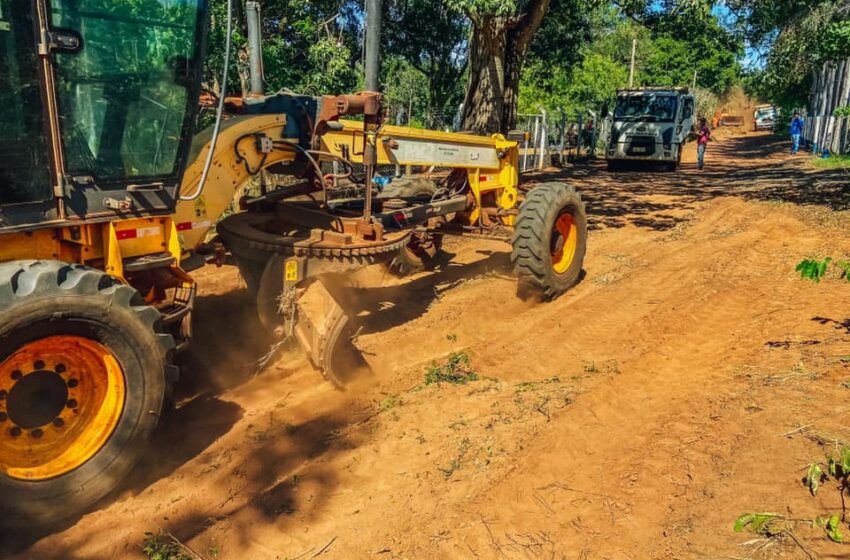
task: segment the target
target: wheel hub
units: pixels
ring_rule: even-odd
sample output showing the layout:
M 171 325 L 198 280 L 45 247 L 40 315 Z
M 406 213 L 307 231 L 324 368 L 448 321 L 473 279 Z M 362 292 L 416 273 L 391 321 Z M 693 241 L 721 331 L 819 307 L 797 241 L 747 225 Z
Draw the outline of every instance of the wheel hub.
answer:
M 565 273 L 570 267 L 574 259 L 577 247 L 577 230 L 573 215 L 569 212 L 564 212 L 559 216 L 555 222 L 552 233 L 551 251 L 552 265 L 556 273 L 561 274 Z
M 0 363 L 0 474 L 23 480 L 42 480 L 59 476 L 77 468 L 93 457 L 106 443 L 117 425 L 124 407 L 125 387 L 123 373 L 116 359 L 108 349 L 93 340 L 75 336 L 52 336 L 25 344 Z
M 24 376 L 13 387 L 9 393 L 7 407 L 9 421 L 25 430 L 43 427 L 57 419 L 66 406 L 69 392 L 66 382 L 56 371 L 38 370 Z

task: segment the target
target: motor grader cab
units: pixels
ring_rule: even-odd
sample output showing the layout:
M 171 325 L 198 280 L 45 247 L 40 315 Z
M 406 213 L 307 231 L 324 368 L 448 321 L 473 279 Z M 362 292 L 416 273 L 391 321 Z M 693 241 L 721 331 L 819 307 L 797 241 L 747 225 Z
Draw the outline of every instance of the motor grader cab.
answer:
M 198 251 L 214 245 L 208 259 L 237 264 L 255 298 L 259 319 L 277 341 L 296 340 L 328 379 L 341 384 L 351 369 L 353 322 L 325 279 L 377 262 L 408 271 L 432 258 L 445 234 L 472 235 L 512 242 L 512 261 L 522 287 L 552 299 L 578 282 L 585 250 L 586 220 L 580 196 L 561 183 L 540 184 L 523 197 L 518 187 L 517 144 L 504 138 L 424 131 L 386 125 L 380 93 L 318 97 L 279 94 L 228 100 L 233 115 L 192 140 L 191 128 L 199 96 L 205 3 L 158 0 L 140 5 L 132 0 L 0 0 L 0 79 L 5 86 L 0 94 L 0 405 L 0 525 L 27 526 L 48 523 L 82 511 L 114 488 L 131 469 L 157 423 L 167 396 L 177 377 L 172 355 L 190 343 L 195 284 L 188 272 L 205 262 Z M 434 176 L 399 178 L 385 187 L 376 179 L 383 170 L 421 166 L 443 170 Z M 240 192 L 239 211 L 222 219 Z
M 80 511 L 111 490 L 131 468 L 158 421 L 167 392 L 177 377 L 171 358 L 175 348 L 188 342 L 194 283 L 181 267 L 182 256 L 174 213 L 187 160 L 200 80 L 206 7 L 203 1 L 61 0 L 0 0 L 0 367 L 0 524 L 26 526 L 54 521 Z

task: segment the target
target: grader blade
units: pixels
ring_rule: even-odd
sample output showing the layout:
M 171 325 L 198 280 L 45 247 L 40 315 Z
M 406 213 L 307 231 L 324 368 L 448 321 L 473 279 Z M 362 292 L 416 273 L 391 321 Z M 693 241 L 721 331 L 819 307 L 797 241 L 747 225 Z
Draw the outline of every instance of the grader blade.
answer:
M 354 345 L 353 338 L 356 333 L 354 322 L 327 289 L 320 279 L 311 283 L 299 296 L 296 303 L 296 321 L 293 334 L 316 368 L 320 370 L 326 379 L 341 388 L 364 364 L 362 357 Z

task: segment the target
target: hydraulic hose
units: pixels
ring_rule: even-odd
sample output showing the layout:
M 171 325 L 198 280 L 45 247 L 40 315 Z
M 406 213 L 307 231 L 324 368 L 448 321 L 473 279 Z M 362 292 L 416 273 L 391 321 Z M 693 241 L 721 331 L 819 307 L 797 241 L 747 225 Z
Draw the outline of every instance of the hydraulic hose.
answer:
M 180 196 L 180 201 L 193 201 L 200 197 L 203 192 L 206 181 L 210 170 L 220 131 L 227 91 L 227 84 L 231 47 L 231 43 L 233 11 L 233 0 L 227 0 L 227 15 L 225 48 L 223 70 L 223 74 L 221 82 L 221 88 L 213 132 L 209 148 L 199 184 L 195 192 L 189 196 Z

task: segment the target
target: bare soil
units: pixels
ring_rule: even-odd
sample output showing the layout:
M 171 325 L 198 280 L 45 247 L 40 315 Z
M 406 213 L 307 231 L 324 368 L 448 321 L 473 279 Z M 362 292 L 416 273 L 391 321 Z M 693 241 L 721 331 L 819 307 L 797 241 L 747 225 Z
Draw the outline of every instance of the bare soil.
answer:
M 850 439 L 850 362 L 850 302 L 850 286 L 833 278 L 818 285 L 800 281 L 793 268 L 802 257 L 850 255 L 850 191 L 845 171 L 814 171 L 802 156 L 791 158 L 783 139 L 762 135 L 719 135 L 709 148 L 707 170 L 698 172 L 690 152 L 680 172 L 631 171 L 608 174 L 601 162 L 538 175 L 531 181 L 562 180 L 577 185 L 586 201 L 592 228 L 583 282 L 553 303 L 527 303 L 518 298 L 505 244 L 467 239 L 450 241 L 440 270 L 399 281 L 378 268 L 355 274 L 353 292 L 367 324 L 358 341 L 374 371 L 340 392 L 322 380 L 295 349 L 258 374 L 256 363 L 268 350 L 243 283 L 234 268 L 201 270 L 195 342 L 185 370 L 179 404 L 129 483 L 93 511 L 41 535 L 1 535 L 7 559 L 139 559 L 146 532 L 169 532 L 204 559 L 418 559 L 422 558 L 591 559 L 848 558 L 850 546 L 828 542 L 820 529 L 798 528 L 799 547 L 790 538 L 768 543 L 731 530 L 741 512 L 768 511 L 801 518 L 841 512 L 840 494 L 829 484 L 813 499 L 800 484 L 806 465 L 830 451 L 816 439 Z M 425 369 L 458 350 L 467 353 L 479 379 L 464 385 L 423 384 Z

